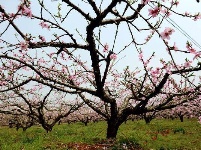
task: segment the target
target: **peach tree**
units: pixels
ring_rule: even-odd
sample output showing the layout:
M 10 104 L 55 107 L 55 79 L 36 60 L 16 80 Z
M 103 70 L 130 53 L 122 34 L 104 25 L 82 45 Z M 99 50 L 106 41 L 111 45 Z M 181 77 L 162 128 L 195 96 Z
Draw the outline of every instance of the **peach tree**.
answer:
M 196 12 L 192 14 L 177 8 L 185 4 L 181 4 L 176 0 L 164 0 L 160 1 L 156 0 L 100 0 L 96 1 L 92 0 L 80 0 L 76 1 L 70 0 L 55 1 L 41 0 L 34 1 L 28 0 L 23 0 L 19 2 L 4 2 L 0 2 L 0 15 L 1 31 L 0 38 L 1 42 L 0 63 L 0 92 L 5 94 L 24 86 L 35 83 L 41 84 L 49 87 L 55 90 L 70 94 L 75 97 L 79 96 L 86 105 L 107 120 L 107 138 L 115 138 L 119 127 L 130 115 L 139 115 L 151 112 L 156 112 L 176 107 L 178 105 L 196 99 L 200 94 L 200 82 L 201 78 L 199 75 L 201 68 L 199 61 L 201 53 L 196 46 L 195 42 L 184 40 L 178 37 L 178 30 L 166 21 L 173 16 L 184 19 L 186 24 L 192 20 L 199 22 L 201 14 Z

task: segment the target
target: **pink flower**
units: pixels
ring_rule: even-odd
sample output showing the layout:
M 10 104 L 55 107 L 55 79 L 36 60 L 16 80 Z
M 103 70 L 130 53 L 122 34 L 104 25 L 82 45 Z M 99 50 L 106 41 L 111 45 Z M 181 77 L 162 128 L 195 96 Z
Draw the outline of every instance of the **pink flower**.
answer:
M 70 75 L 69 78 L 69 80 L 73 80 L 77 78 L 76 77 L 75 75 Z
M 22 41 L 21 43 L 20 41 L 20 46 L 19 46 L 21 50 L 27 50 L 28 46 L 27 42 Z
M 41 21 L 39 25 L 41 25 L 42 28 L 47 28 L 49 31 L 50 27 L 47 23 L 46 23 L 43 21 Z
M 113 53 L 113 54 L 110 55 L 110 59 L 116 59 L 117 57 L 117 55 Z
M 199 12 L 194 18 L 193 20 L 196 21 L 199 19 L 201 19 L 201 14 Z
M 178 46 L 177 48 L 175 41 L 174 44 L 172 48 L 173 50 L 178 51 Z
M 0 86 L 3 86 L 8 84 L 4 81 L 0 81 Z
M 5 14 L 1 12 L 0 14 L 0 18 L 4 20 L 6 19 Z
M 166 9 L 160 11 L 162 12 L 162 13 L 166 15 L 166 17 L 169 17 L 171 15 L 170 11 L 169 11 Z
M 45 58 L 40 58 L 38 61 L 39 64 L 43 63 L 42 64 L 46 63 L 47 62 L 43 59 Z
M 190 16 L 190 13 L 186 11 L 184 14 L 186 16 Z
M 47 55 L 50 57 L 51 59 L 55 53 L 51 53 Z
M 166 73 L 171 74 L 172 74 L 171 69 L 172 68 L 169 67 L 165 68 L 166 72 Z
M 46 40 L 44 36 L 39 35 L 39 39 L 43 42 L 47 41 Z
M 184 63 L 184 67 L 189 68 L 187 67 L 191 67 L 191 65 L 192 61 L 188 61 Z
M 201 52 L 196 52 L 194 56 L 193 60 L 199 57 L 200 58 L 201 56 Z
M 142 51 L 138 56 L 140 60 L 143 60 L 143 56 Z
M 164 40 L 167 39 L 169 40 L 170 39 L 170 35 L 174 32 L 174 29 L 173 29 L 166 27 L 164 31 L 164 32 L 161 33 L 162 40 L 163 38 Z
M 145 5 L 149 3 L 147 2 L 150 2 L 150 0 L 141 0 L 141 3 Z
M 186 47 L 189 52 L 193 54 L 196 54 L 196 50 L 193 48 L 191 44 L 187 42 L 187 43 Z
M 66 68 L 62 66 L 62 71 L 61 69 L 62 73 L 67 73 L 67 69 Z
M 23 6 L 22 13 L 24 14 L 28 16 L 28 17 L 32 17 L 32 12 L 30 8 L 28 8 L 25 6 L 24 8 Z
M 108 52 L 109 46 L 106 42 L 106 44 L 104 46 L 103 52 Z
M 20 5 L 19 7 L 18 5 L 18 10 L 20 10 L 22 14 L 28 16 L 28 17 L 32 17 L 32 13 L 31 9 L 27 7 L 24 5 Z
M 161 9 L 161 8 L 157 6 L 153 9 L 149 9 L 148 12 L 149 10 L 149 15 L 153 16 L 151 17 L 156 17 L 159 13 Z
M 160 74 L 160 68 L 157 67 L 156 70 L 152 70 L 151 73 L 153 77 L 154 77 L 159 74 Z
M 10 18 L 14 18 L 13 17 L 17 18 L 19 16 L 15 15 L 17 14 L 11 13 L 9 14 L 8 14 Z
M 178 6 L 179 5 L 179 1 L 177 0 L 173 1 L 172 0 L 172 5 L 174 5 Z

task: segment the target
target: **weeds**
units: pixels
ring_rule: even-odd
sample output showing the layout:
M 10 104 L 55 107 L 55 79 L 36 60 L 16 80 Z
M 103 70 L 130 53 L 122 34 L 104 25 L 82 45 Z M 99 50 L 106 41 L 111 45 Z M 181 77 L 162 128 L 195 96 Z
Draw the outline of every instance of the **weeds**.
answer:
M 47 133 L 41 128 L 37 126 L 34 126 L 28 129 L 24 132 L 20 129 L 19 131 L 6 127 L 0 127 L 0 149 L 3 150 L 17 150 L 23 149 L 30 150 L 34 149 L 45 150 L 67 150 L 68 147 L 79 146 L 92 147 L 90 148 L 99 147 L 109 147 L 109 150 L 127 150 L 137 149 L 135 150 L 148 149 L 161 150 L 176 149 L 180 150 L 201 149 L 201 135 L 200 137 L 201 129 L 201 125 L 195 120 L 186 120 L 182 123 L 178 120 L 159 120 L 155 119 L 149 124 L 147 126 L 143 120 L 139 121 L 129 121 L 121 126 L 118 133 L 116 141 L 108 141 L 105 139 L 106 133 L 106 122 L 90 123 L 86 126 L 80 123 L 69 124 L 64 124 L 58 125 L 54 127 L 52 132 Z
M 183 127 L 180 127 L 176 128 L 173 130 L 174 134 L 177 133 L 181 133 L 185 134 L 185 129 L 181 128 Z

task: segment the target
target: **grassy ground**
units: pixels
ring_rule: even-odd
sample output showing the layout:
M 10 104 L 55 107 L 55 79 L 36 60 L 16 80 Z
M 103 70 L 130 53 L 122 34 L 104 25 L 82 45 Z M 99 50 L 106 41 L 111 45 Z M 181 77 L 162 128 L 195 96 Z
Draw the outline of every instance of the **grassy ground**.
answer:
M 105 138 L 106 132 L 106 122 L 100 122 L 98 123 L 91 123 L 87 126 L 85 126 L 81 123 L 77 123 L 68 125 L 66 124 L 58 125 L 54 127 L 52 133 L 46 133 L 42 128 L 35 126 L 28 129 L 24 133 L 22 130 L 16 131 L 15 129 L 11 129 L 7 127 L 0 127 L 0 150 L 55 150 L 66 150 L 70 143 L 86 143 L 91 144 L 99 142 Z M 197 120 L 189 120 L 185 119 L 183 123 L 178 120 L 154 120 L 148 125 L 145 124 L 143 120 L 133 122 L 129 121 L 121 126 L 118 133 L 117 139 L 118 143 L 129 143 L 131 142 L 140 145 L 144 149 L 155 149 L 159 150 L 168 149 L 178 149 L 183 150 L 187 149 L 190 150 L 192 149 L 201 150 L 201 124 L 198 123 Z M 114 149 L 118 149 L 118 144 L 112 148 Z

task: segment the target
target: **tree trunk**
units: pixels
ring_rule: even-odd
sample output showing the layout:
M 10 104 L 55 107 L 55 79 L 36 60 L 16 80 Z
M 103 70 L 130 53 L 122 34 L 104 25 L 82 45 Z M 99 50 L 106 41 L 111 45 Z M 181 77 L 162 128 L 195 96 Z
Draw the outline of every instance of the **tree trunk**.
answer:
M 52 126 L 48 124 L 42 124 L 42 126 L 46 131 L 47 133 L 52 131 L 53 126 Z
M 152 119 L 149 115 L 148 117 L 144 117 L 145 122 L 146 124 L 150 124 L 150 123 Z
M 88 121 L 84 121 L 86 122 L 83 122 L 86 127 L 88 125 Z
M 184 120 L 184 116 L 183 115 L 179 115 L 180 121 L 183 122 Z
M 119 128 L 120 124 L 117 123 L 119 122 L 113 121 L 115 122 L 111 121 L 107 121 L 107 126 L 108 124 L 107 131 L 107 139 L 115 139 L 117 135 L 117 132 Z

